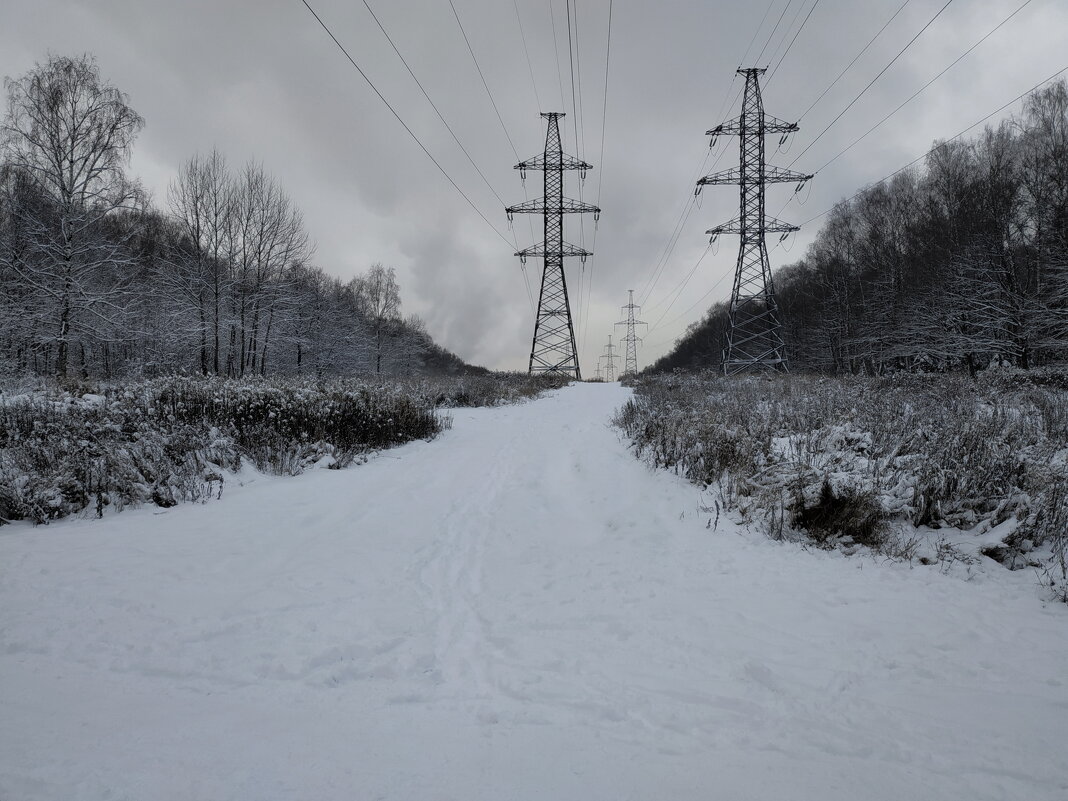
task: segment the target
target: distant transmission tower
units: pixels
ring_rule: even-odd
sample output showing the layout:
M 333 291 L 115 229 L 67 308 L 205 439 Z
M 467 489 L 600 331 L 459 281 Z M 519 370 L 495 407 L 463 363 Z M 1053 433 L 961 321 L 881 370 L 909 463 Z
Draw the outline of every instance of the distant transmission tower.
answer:
M 605 352 L 601 355 L 601 359 L 605 360 L 605 371 L 606 381 L 611 382 L 615 381 L 615 360 L 616 356 L 612 340 L 612 335 L 609 335 L 608 342 L 605 348 Z
M 528 256 L 543 256 L 544 266 L 528 372 L 549 372 L 569 374 L 577 379 L 581 378 L 563 263 L 565 257 L 579 256 L 584 261 L 591 252 L 565 242 L 563 238 L 563 214 L 593 212 L 596 220 L 601 212 L 597 206 L 565 198 L 563 194 L 563 171 L 579 170 L 583 179 L 592 165 L 562 152 L 558 122 L 563 113 L 541 113 L 548 121 L 544 152 L 515 166 L 524 181 L 528 170 L 543 170 L 545 196 L 506 208 L 510 222 L 514 213 L 544 214 L 544 241 L 516 253 L 524 263 Z
M 788 134 L 799 130 L 798 125 L 764 114 L 758 76 L 767 70 L 762 68 L 737 69 L 746 79 L 741 116 L 706 132 L 712 137 L 712 145 L 720 134 L 737 135 L 740 139 L 740 168 L 733 168 L 703 177 L 698 182 L 697 193 L 706 185 L 740 185 L 740 217 L 707 231 L 713 239 L 722 233 L 738 233 L 741 238 L 729 312 L 730 325 L 723 360 L 724 374 L 729 375 L 755 368 L 789 371 L 765 240 L 766 233 L 781 233 L 783 238 L 800 228 L 765 215 L 765 186 L 770 183 L 799 182 L 799 187 L 813 176 L 774 167 L 766 167 L 764 135 L 779 133 L 781 144 Z
M 621 308 L 626 315 L 626 319 L 616 323 L 616 325 L 626 325 L 626 334 L 623 339 L 625 346 L 625 356 L 623 376 L 633 375 L 637 374 L 637 359 L 636 354 L 637 344 L 642 341 L 635 333 L 636 326 L 648 324 L 635 318 L 640 306 L 633 304 L 633 290 L 629 290 L 629 303 Z

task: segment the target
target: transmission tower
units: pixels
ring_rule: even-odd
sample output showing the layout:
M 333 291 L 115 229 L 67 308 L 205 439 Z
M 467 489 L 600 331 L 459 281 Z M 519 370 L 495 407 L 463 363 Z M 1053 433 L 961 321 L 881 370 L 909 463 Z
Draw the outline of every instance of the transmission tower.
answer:
M 601 355 L 601 359 L 606 360 L 605 369 L 606 381 L 611 382 L 615 381 L 615 360 L 616 356 L 614 347 L 612 343 L 612 335 L 609 335 L 608 342 L 605 348 L 605 352 Z
M 599 359 L 596 370 L 596 381 L 603 381 L 603 370 L 601 366 Z
M 515 166 L 524 181 L 528 170 L 543 170 L 544 197 L 507 207 L 509 222 L 518 213 L 541 214 L 544 218 L 544 241 L 516 253 L 525 264 L 526 257 L 543 257 L 544 265 L 529 364 L 529 373 L 548 372 L 570 374 L 576 379 L 581 378 L 563 263 L 565 257 L 579 256 L 584 262 L 591 252 L 565 242 L 563 238 L 563 214 L 592 212 L 599 219 L 600 210 L 597 206 L 563 197 L 563 173 L 567 170 L 578 170 L 583 179 L 592 165 L 562 152 L 558 121 L 564 113 L 541 113 L 548 121 L 544 152 Z
M 723 355 L 723 372 L 728 375 L 755 368 L 788 371 L 788 363 L 774 291 L 765 238 L 766 233 L 781 233 L 781 239 L 800 228 L 765 215 L 765 186 L 770 183 L 798 182 L 798 189 L 813 176 L 765 165 L 765 135 L 780 134 L 780 145 L 788 134 L 799 130 L 797 123 L 788 123 L 764 113 L 759 81 L 764 68 L 737 69 L 746 79 L 741 115 L 707 132 L 713 146 L 719 134 L 738 135 L 740 140 L 740 166 L 706 176 L 698 180 L 697 193 L 706 185 L 740 185 L 740 215 L 731 221 L 708 230 L 713 239 L 724 233 L 739 234 L 741 239 L 729 311 L 730 326 Z
M 633 290 L 629 290 L 629 303 L 621 308 L 626 316 L 626 319 L 616 323 L 616 325 L 626 325 L 626 334 L 622 340 L 625 344 L 625 351 L 623 376 L 633 375 L 637 374 L 637 358 L 636 354 L 637 344 L 642 341 L 635 333 L 636 326 L 648 324 L 635 318 L 640 306 L 633 304 Z

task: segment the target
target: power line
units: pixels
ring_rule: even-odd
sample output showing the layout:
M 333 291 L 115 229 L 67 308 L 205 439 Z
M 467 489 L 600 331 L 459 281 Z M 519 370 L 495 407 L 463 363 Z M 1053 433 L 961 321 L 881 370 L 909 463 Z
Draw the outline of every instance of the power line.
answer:
M 667 266 L 696 202 L 695 194 L 688 191 L 686 200 L 673 229 L 650 276 L 640 294 L 641 303 L 647 302 Z M 745 62 L 776 0 L 770 1 L 742 57 L 742 62 Z M 701 165 L 689 185 L 693 184 L 708 169 L 713 169 L 726 151 L 726 148 L 720 150 L 710 168 L 706 167 L 711 151 L 706 149 Z M 739 73 L 735 72 L 725 94 L 715 119 L 722 119 L 724 111 L 728 108 L 728 101 Z M 729 102 L 731 107 L 741 94 L 741 89 L 733 102 Z M 663 300 L 653 304 L 650 308 L 656 308 Z M 774 32 L 774 28 L 768 38 L 769 42 Z M 670 298 L 670 292 L 664 299 Z
M 575 136 L 576 155 L 581 157 L 581 153 L 577 151 L 579 147 L 578 136 L 578 119 L 575 80 L 574 59 L 572 38 L 571 21 L 570 0 L 565 0 L 566 4 L 569 64 L 572 101 L 572 108 L 573 124 Z
M 871 188 L 892 178 L 926 158 L 936 148 L 930 148 L 922 154 L 889 174 L 864 186 L 848 198 L 838 202 L 824 211 L 809 218 L 800 224 L 803 227 L 823 217 L 841 205 L 849 203 Z M 1015 97 L 951 137 L 944 139 L 943 143 L 956 140 L 1043 86 L 1068 71 L 1068 65 Z M 707 292 L 685 311 L 668 322 L 668 326 L 684 318 L 695 308 L 705 301 L 726 277 L 726 272 Z M 649 334 L 659 327 L 664 314 L 649 329 Z M 708 253 L 707 249 L 701 259 Z M 650 347 L 657 347 L 659 343 Z M 696 267 L 690 272 L 695 272 Z
M 572 92 L 573 119 L 576 153 L 580 159 L 585 155 L 583 108 L 581 93 L 581 54 L 579 43 L 577 0 L 566 0 L 568 32 L 569 62 Z M 585 249 L 585 221 L 580 217 L 579 224 L 579 246 Z M 589 296 L 592 292 L 592 263 L 590 264 L 587 297 L 587 305 L 589 302 Z M 582 309 L 582 282 L 580 277 L 579 308 L 580 314 Z M 583 193 L 584 183 L 580 182 L 579 199 L 584 200 Z M 572 23 L 574 27 L 574 41 L 572 41 Z
M 758 25 L 742 58 L 742 64 L 747 61 L 748 55 L 760 32 L 776 0 L 770 0 L 770 1 L 759 24 Z M 733 86 L 734 80 L 733 78 L 731 85 Z
M 453 187 L 484 222 L 508 245 L 512 244 L 488 219 L 477 207 L 470 198 L 459 186 L 426 147 L 381 92 L 370 79 L 308 2 L 308 0 L 300 0 L 352 65 L 421 149 Z
M 658 261 L 650 281 L 642 291 L 642 304 L 647 302 L 664 272 L 684 229 L 685 225 L 697 202 L 696 195 L 688 193 L 687 201 Z M 713 170 L 725 153 L 727 148 L 722 148 L 710 166 L 706 166 L 711 151 L 707 149 L 699 170 L 690 182 L 690 186 L 708 170 Z M 736 71 L 715 119 L 721 119 L 738 74 Z M 743 57 L 743 63 L 761 28 L 776 0 L 771 0 L 762 20 Z M 652 304 L 649 308 L 656 308 L 672 294 L 668 293 L 663 299 Z M 740 98 L 743 88 L 730 103 L 731 107 Z M 765 49 L 774 33 L 774 27 L 764 45 Z
M 755 60 L 756 63 L 759 63 L 767 47 L 770 43 L 783 19 L 793 0 L 788 0 L 782 11 L 779 18 L 768 37 L 768 38 Z
M 416 75 L 367 0 L 362 1 L 370 14 L 400 60 L 440 120 L 487 187 L 502 206 L 507 204 L 494 188 L 445 118 Z M 529 278 L 523 269 L 523 279 L 529 303 L 534 311 L 533 299 L 529 284 Z M 520 248 L 513 229 L 513 243 L 517 252 Z
M 682 282 L 673 289 L 674 296 L 671 301 L 651 327 L 647 333 L 650 333 L 656 329 L 678 299 L 681 295 L 683 290 L 697 270 L 711 249 L 711 244 L 704 250 Z
M 935 14 L 894 57 L 865 87 L 795 158 L 789 166 L 791 167 L 840 119 L 871 87 L 909 48 L 938 18 L 954 0 L 948 0 Z
M 572 19 L 571 0 L 565 0 L 565 4 L 568 40 L 569 69 L 572 97 L 572 114 L 575 139 L 575 153 L 581 159 L 583 155 L 583 150 L 579 134 L 580 128 L 580 120 L 578 94 L 576 87 L 576 78 L 575 49 L 572 38 Z M 593 288 L 589 281 L 582 281 L 585 274 L 585 266 L 580 276 L 578 301 L 577 310 L 583 315 L 583 292 L 584 284 L 590 287 L 586 297 Z M 584 235 L 585 237 L 584 221 L 580 216 L 579 221 L 579 243 L 581 248 L 585 249 Z M 584 185 L 580 178 L 579 193 L 580 201 L 584 199 L 582 192 Z M 592 278 L 592 264 L 589 278 Z M 577 41 L 577 28 L 574 36 Z
M 782 48 L 794 27 L 808 0 L 800 0 L 797 8 L 787 27 L 783 30 L 781 38 L 769 57 L 768 62 L 769 64 L 774 61 L 780 49 Z
M 539 112 L 542 110 L 532 65 L 518 4 L 518 0 L 513 0 L 513 3 L 518 23 L 529 72 L 534 93 Z
M 367 0 L 362 1 L 379 28 L 410 75 L 443 124 L 483 181 L 502 206 L 507 204 L 490 183 L 467 149 L 459 139 L 455 132 L 446 120 L 435 103 L 429 95 L 420 81 L 375 13 Z
M 861 50 L 839 74 L 802 113 L 798 118 L 798 122 L 813 109 L 822 99 L 845 75 L 878 38 L 908 4 L 912 0 L 905 0 L 902 4 L 891 16 L 868 42 L 864 46 Z
M 641 290 L 640 297 L 641 303 L 646 303 L 651 295 L 664 271 L 692 211 L 696 204 L 696 196 L 688 190 L 684 205 L 657 261 L 654 265 L 652 273 Z M 707 163 L 711 150 L 706 148 L 705 154 L 701 164 L 689 183 L 691 185 L 709 169 Z M 714 168 L 725 151 L 721 150 L 710 168 Z M 662 301 L 653 304 L 648 308 L 656 308 Z M 729 96 L 730 92 L 730 86 L 724 100 L 724 104 Z M 722 106 L 721 113 L 717 115 L 717 119 L 722 118 Z
M 525 266 L 521 264 L 520 268 L 524 279 L 524 284 L 528 298 L 528 300 L 532 313 L 537 314 L 536 309 Z
M 651 275 L 640 293 L 640 298 L 643 303 L 647 302 L 667 266 L 681 235 L 697 201 L 696 196 L 688 190 L 685 202 L 673 229 L 654 267 Z M 709 167 L 708 160 L 712 150 L 706 148 L 702 162 L 688 185 L 692 185 L 707 171 L 715 168 L 727 149 L 721 149 Z M 722 119 L 734 83 L 737 78 L 736 72 L 725 95 L 715 119 Z M 648 308 L 656 308 L 663 300 L 653 304 Z
M 471 44 L 452 0 L 448 0 L 449 3 L 475 66 L 493 108 L 517 161 L 521 159 L 516 149 L 494 99 L 490 89 L 476 57 Z
M 888 114 L 845 148 L 839 152 L 815 171 L 818 172 L 827 167 L 862 141 L 945 74 L 1014 17 L 1030 4 L 1034 0 L 1026 0 L 1021 5 L 963 53 Z
M 804 28 L 815 9 L 819 4 L 821 0 L 815 0 L 808 13 L 795 33 L 789 44 L 770 73 L 765 81 L 765 88 L 770 80 L 775 74 L 801 32 Z
M 1043 85 L 1052 81 L 1064 73 L 1068 71 L 1068 65 L 1047 78 L 1028 89 L 953 136 L 941 141 L 941 144 L 956 140 L 1036 90 Z M 899 174 L 924 159 L 936 149 L 936 145 L 903 166 L 883 177 L 864 186 L 847 199 L 840 201 L 824 211 L 804 221 L 801 225 L 806 225 L 826 215 L 842 204 L 848 203 L 855 199 L 869 189 Z
M 952 137 L 943 141 L 952 141 L 958 139 L 996 115 L 1036 90 L 1043 85 L 1055 79 L 1066 72 L 1068 72 L 1068 67 L 1065 67 L 1044 80 L 1040 82 L 988 114 Z M 871 187 L 889 179 L 911 167 L 925 158 L 934 150 L 934 147 L 911 161 L 907 164 L 884 177 L 864 187 L 845 200 L 828 209 L 827 210 L 804 221 L 801 225 L 807 225 L 826 215 L 836 207 L 842 203 L 848 203 L 856 198 Z M 967 51 L 944 70 L 924 86 L 920 91 L 922 91 L 945 72 L 957 63 L 995 32 L 1026 7 L 1032 0 L 1026 0 L 1025 2 L 1004 20 L 1000 23 Z M 876 35 L 847 67 L 835 80 L 809 107 L 805 113 L 812 109 L 834 84 L 837 82 L 868 47 L 882 32 L 907 4 L 908 0 L 900 7 L 899 7 L 892 17 L 887 21 Z M 726 276 L 721 276 L 721 277 L 712 288 L 711 288 L 688 309 L 668 322 L 667 325 L 671 325 L 681 319 L 685 318 L 691 311 L 702 303 L 721 284 L 725 277 Z M 666 310 L 650 329 L 650 333 L 661 326 L 661 322 L 666 314 Z M 925 27 L 925 29 L 933 22 L 935 18 L 945 10 L 945 8 L 950 3 L 946 3 L 935 16 Z M 901 105 L 903 106 L 912 99 L 917 95 L 914 95 Z M 880 74 L 881 75 L 890 65 L 887 65 Z M 707 251 L 701 255 L 702 260 L 707 253 Z M 881 124 L 886 121 L 884 118 L 876 127 Z M 914 41 L 921 34 L 919 34 L 911 40 Z M 893 112 L 887 118 L 900 109 L 900 107 Z M 691 269 L 691 275 L 695 270 L 696 269 Z M 817 5 L 820 0 L 816 0 Z M 875 76 L 877 81 L 879 76 Z M 919 33 L 923 33 L 922 29 Z M 674 299 L 671 303 L 675 303 Z M 813 8 L 814 10 L 815 5 L 814 3 Z M 810 9 L 810 15 L 812 10 Z M 908 45 L 906 45 L 907 50 Z M 677 300 L 678 295 L 676 295 Z
M 776 60 L 776 56 L 785 43 L 798 18 L 803 10 L 807 0 L 800 0 L 797 8 L 787 27 L 783 31 L 782 36 L 769 58 L 768 63 Z
M 606 123 L 608 87 L 609 83 L 611 40 L 613 8 L 613 0 L 609 0 L 608 21 L 607 26 L 605 72 L 600 147 L 597 165 L 598 169 L 598 181 L 595 205 L 600 207 L 601 193 L 603 185 L 603 159 Z M 582 345 L 583 349 L 587 341 L 589 317 L 589 311 L 591 302 L 593 275 L 593 269 L 596 257 L 594 256 L 590 263 L 586 301 L 586 308 L 583 314 L 583 324 Z M 596 253 L 597 228 L 594 229 L 592 250 Z
M 675 226 L 654 269 L 654 273 L 647 289 L 643 289 L 642 302 L 646 303 L 651 296 L 674 250 L 691 213 L 696 204 L 696 199 L 691 195 L 687 201 L 686 205 Z M 691 182 L 695 182 L 705 170 L 703 165 Z M 649 310 L 657 308 L 663 300 L 648 306 Z
M 581 142 L 576 142 L 577 154 L 581 159 L 586 154 L 585 141 L 584 106 L 582 95 L 581 64 L 581 55 L 582 51 L 579 39 L 579 25 L 577 5 L 578 0 L 571 0 L 574 10 L 575 59 L 576 79 L 578 98 L 578 114 L 579 130 L 581 134 Z
M 720 276 L 709 289 L 709 290 L 696 301 L 692 305 L 675 317 L 668 321 L 665 325 L 672 325 L 688 316 L 692 311 L 703 303 L 723 282 L 728 275 L 732 275 L 732 272 L 727 272 Z M 776 250 L 781 245 L 781 241 L 772 250 Z M 665 343 L 661 342 L 650 347 L 656 347 Z M 705 254 L 702 255 L 702 260 L 709 250 L 706 249 Z M 651 327 L 647 333 L 651 333 L 652 329 Z M 653 328 L 657 327 L 654 324 Z
M 686 199 L 673 228 L 650 275 L 639 294 L 641 302 L 645 303 L 651 295 L 664 270 L 696 201 L 692 192 L 688 188 Z M 742 63 L 746 62 L 748 55 L 776 1 L 770 0 L 761 19 L 752 36 L 742 57 Z M 739 76 L 735 71 L 714 119 L 721 119 L 728 106 L 734 84 Z M 710 150 L 706 148 L 700 167 L 694 177 L 686 186 L 690 187 L 706 170 Z M 724 151 L 721 150 L 712 166 L 718 163 Z M 651 308 L 657 307 L 658 303 Z
M 723 282 L 728 275 L 733 275 L 733 270 L 725 273 L 710 287 L 710 289 L 689 307 L 678 315 L 666 323 L 667 326 L 673 325 L 677 322 L 687 317 L 694 309 L 703 304 L 706 300 Z
M 668 304 L 668 308 L 664 309 L 657 318 L 657 322 L 650 326 L 646 334 L 652 333 L 659 327 L 663 320 L 668 314 L 675 303 L 682 295 L 681 291 L 686 285 L 684 282 L 679 288 L 679 292 L 675 296 L 671 303 Z M 690 276 L 697 271 L 697 268 L 701 266 L 701 263 L 705 261 L 705 258 L 712 249 L 709 244 L 705 249 L 690 270 Z M 715 283 L 701 299 L 696 302 L 699 303 L 711 294 L 713 289 L 717 287 L 723 279 Z M 691 307 L 673 320 L 667 325 L 671 325 L 675 320 L 685 316 L 694 308 Z M 689 276 L 686 280 L 689 281 Z
M 497 105 L 474 51 L 453 0 L 449 0 L 449 4 L 473 62 L 479 75 L 485 91 L 510 147 L 517 161 L 520 157 Z M 532 238 L 534 234 L 532 222 L 528 220 Z M 527 276 L 524 269 L 523 274 L 525 285 L 527 282 Z M 520 249 L 516 240 L 515 244 L 516 252 Z M 501 205 L 507 205 L 502 199 Z M 526 191 L 524 184 L 524 195 Z M 531 304 L 533 309 L 532 297 Z M 529 294 L 529 285 L 527 288 Z
M 555 24 L 555 15 L 553 9 L 553 0 L 547 0 L 550 13 L 550 17 L 553 34 L 553 39 L 560 96 L 560 107 L 565 108 L 565 96 L 562 78 L 562 71 L 560 65 L 560 57 L 557 32 Z
M 683 208 L 654 268 L 653 272 L 642 291 L 641 299 L 644 304 L 648 301 L 667 267 L 689 218 L 697 204 L 697 197 L 690 191 Z M 706 172 L 715 168 L 726 149 L 725 148 L 719 152 L 710 167 L 707 162 L 711 151 L 706 149 L 704 160 L 690 182 L 691 186 Z M 648 306 L 649 309 L 655 309 L 669 297 L 669 293 L 660 300 Z M 717 118 L 723 118 L 721 113 Z

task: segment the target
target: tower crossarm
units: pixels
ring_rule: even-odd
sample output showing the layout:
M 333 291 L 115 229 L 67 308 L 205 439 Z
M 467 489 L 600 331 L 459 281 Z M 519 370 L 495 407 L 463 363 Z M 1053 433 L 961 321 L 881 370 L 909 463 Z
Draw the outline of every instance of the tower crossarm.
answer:
M 800 184 L 812 179 L 814 174 L 807 174 L 771 166 L 765 166 L 763 173 L 763 183 L 785 183 L 796 182 Z M 700 187 L 708 185 L 736 185 L 742 183 L 742 169 L 735 167 L 725 170 L 710 174 L 697 181 L 698 188 L 697 192 L 700 193 Z
M 767 114 L 763 114 L 763 127 L 758 126 L 758 130 L 754 131 L 752 127 L 752 121 L 743 122 L 743 117 L 734 118 L 706 131 L 707 136 L 716 137 L 720 135 L 739 135 L 746 133 L 778 134 L 795 132 L 799 130 L 798 122 L 788 122 Z
M 800 230 L 799 227 L 782 221 L 770 216 L 764 216 L 765 223 L 764 228 L 765 233 L 788 233 Z M 704 233 L 715 236 L 721 234 L 739 234 L 743 233 L 742 222 L 740 218 L 735 218 L 728 222 L 712 228 Z
M 559 206 L 546 203 L 544 198 L 536 198 L 522 203 L 507 207 L 506 211 L 508 215 L 526 213 L 537 214 L 587 213 L 592 212 L 599 215 L 601 209 L 595 205 L 567 198 L 561 198 Z
M 584 259 L 592 254 L 592 252 L 563 241 L 561 256 L 566 257 L 579 257 Z M 530 257 L 544 257 L 546 253 L 544 243 L 539 243 L 519 251 L 514 254 L 522 259 Z
M 644 344 L 644 339 L 636 335 L 632 335 L 628 334 L 622 338 L 622 341 L 628 343 L 628 350 L 631 348 L 630 343 L 635 343 Z M 621 321 L 615 325 L 627 325 L 629 321 Z M 635 325 L 642 324 L 635 321 Z
M 513 169 L 522 171 L 531 170 L 535 171 L 548 169 L 577 170 L 584 172 L 594 168 L 591 164 L 572 156 L 565 154 L 561 154 L 557 157 L 550 156 L 548 160 L 542 153 L 515 165 Z

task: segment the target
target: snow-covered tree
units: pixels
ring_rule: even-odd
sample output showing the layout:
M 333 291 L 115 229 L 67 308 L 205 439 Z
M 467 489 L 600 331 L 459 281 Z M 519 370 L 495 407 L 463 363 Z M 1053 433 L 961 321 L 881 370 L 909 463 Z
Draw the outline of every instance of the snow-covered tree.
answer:
M 115 323 L 121 311 L 130 258 L 126 250 L 107 232 L 107 220 L 121 211 L 140 208 L 139 187 L 125 175 L 133 139 L 143 126 L 143 119 L 129 106 L 125 95 L 102 78 L 92 57 L 52 57 L 18 80 L 7 80 L 7 113 L 0 131 L 6 167 L 29 184 L 44 202 L 20 204 L 15 213 L 33 251 L 8 262 L 8 267 L 38 299 L 34 309 L 37 339 L 54 346 L 54 370 L 61 378 L 68 374 L 72 343 L 78 343 L 85 368 L 84 343 L 97 331 Z

